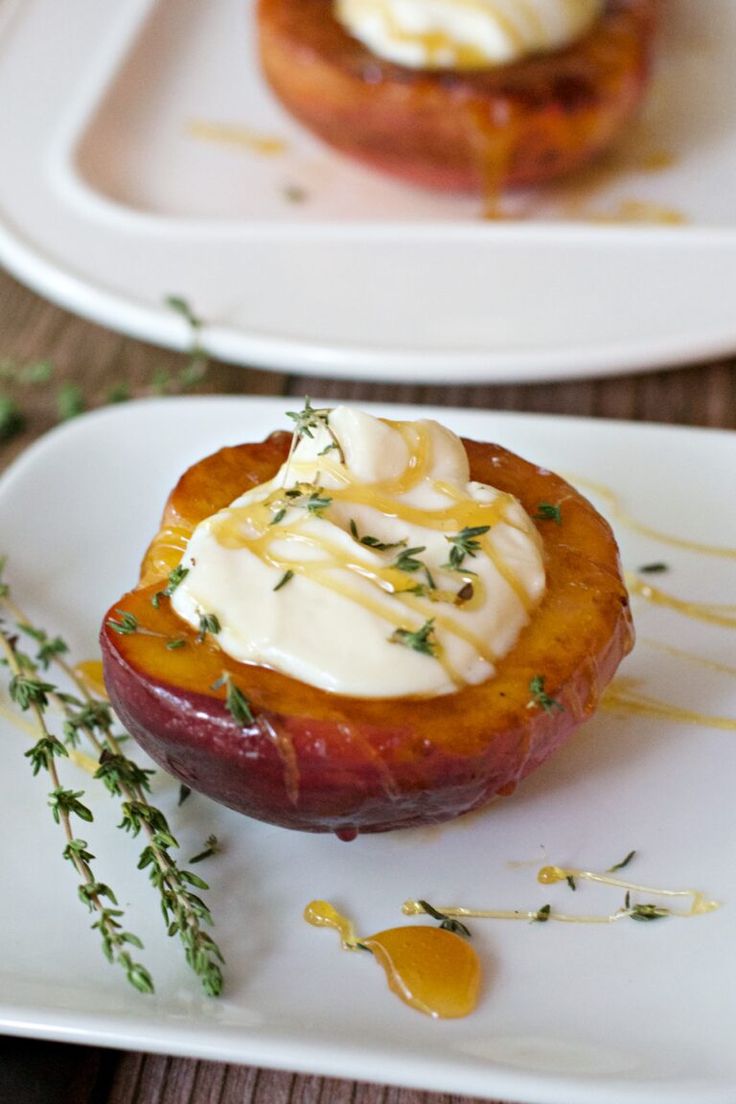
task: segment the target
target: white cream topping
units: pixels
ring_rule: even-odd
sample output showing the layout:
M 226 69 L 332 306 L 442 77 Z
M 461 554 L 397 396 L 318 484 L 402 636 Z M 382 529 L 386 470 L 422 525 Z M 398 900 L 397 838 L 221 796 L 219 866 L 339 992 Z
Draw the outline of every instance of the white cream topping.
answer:
M 504 64 L 535 53 L 551 51 L 565 46 L 588 31 L 602 12 L 605 0 L 335 0 L 335 15 L 348 31 L 381 57 L 410 67 L 425 68 L 480 68 Z
M 188 572 L 171 597 L 174 610 L 196 629 L 203 614 L 214 614 L 219 622 L 218 645 L 235 660 L 270 666 L 315 687 L 356 697 L 388 697 L 443 694 L 494 675 L 494 662 L 510 650 L 544 591 L 545 579 L 541 542 L 532 521 L 514 497 L 470 480 L 468 460 L 460 439 L 435 421 L 388 423 L 352 408 L 342 407 L 320 413 L 275 477 L 236 499 L 230 506 L 197 525 L 182 561 Z

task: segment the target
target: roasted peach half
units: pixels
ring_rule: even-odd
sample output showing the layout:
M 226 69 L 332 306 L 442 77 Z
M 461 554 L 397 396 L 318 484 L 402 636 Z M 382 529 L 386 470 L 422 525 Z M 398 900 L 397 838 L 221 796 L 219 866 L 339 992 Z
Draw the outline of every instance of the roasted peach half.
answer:
M 292 115 L 330 145 L 376 168 L 425 186 L 488 193 L 505 187 L 538 183 L 565 173 L 589 161 L 611 144 L 642 98 L 650 66 L 657 0 L 609 0 L 591 32 L 565 49 L 490 68 L 471 70 L 417 70 L 381 59 L 344 29 L 333 13 L 333 0 L 259 0 L 257 14 L 262 69 L 273 91 Z
M 190 467 L 170 495 L 158 533 L 144 558 L 139 585 L 112 604 L 100 632 L 105 678 L 112 703 L 124 725 L 155 761 L 185 784 L 240 812 L 278 825 L 308 831 L 333 831 L 348 839 L 360 831 L 378 831 L 448 820 L 485 804 L 493 795 L 510 793 L 517 783 L 543 762 L 593 711 L 633 638 L 627 595 L 620 573 L 617 548 L 608 524 L 568 483 L 495 445 L 465 441 L 472 478 L 515 494 L 537 523 L 545 550 L 547 588 L 541 604 L 492 679 L 440 697 L 366 699 L 345 697 L 303 684 L 277 670 L 230 660 L 209 633 L 203 639 L 174 613 L 167 597 L 159 596 L 197 523 L 277 472 L 289 450 L 291 435 L 277 432 L 262 443 L 226 448 Z M 223 673 L 248 701 L 252 717 L 235 718 L 226 706 Z M 140 629 L 126 634 L 115 630 L 128 613 Z

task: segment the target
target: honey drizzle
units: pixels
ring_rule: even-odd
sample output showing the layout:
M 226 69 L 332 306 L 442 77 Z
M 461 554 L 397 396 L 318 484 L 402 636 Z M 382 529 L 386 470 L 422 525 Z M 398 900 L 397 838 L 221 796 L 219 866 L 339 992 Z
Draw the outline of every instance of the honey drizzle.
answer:
M 103 666 L 101 660 L 87 660 L 77 663 L 72 670 L 73 676 L 80 681 L 85 688 L 93 694 L 106 700 L 108 696 L 103 674 Z
M 642 885 L 611 876 L 608 872 L 602 874 L 576 868 L 565 868 L 554 865 L 547 865 L 538 870 L 537 881 L 544 886 L 572 879 L 586 880 L 633 892 L 669 899 L 690 899 L 690 906 L 686 909 L 664 909 L 658 914 L 681 918 L 691 918 L 712 912 L 721 907 L 719 902 L 709 899 L 702 891 L 692 889 L 676 890 Z M 490 919 L 524 921 L 556 921 L 565 923 L 610 924 L 637 914 L 637 905 L 626 905 L 609 914 L 569 914 L 550 909 L 543 911 L 535 910 L 477 909 L 460 906 L 435 906 L 436 911 L 447 917 L 462 919 Z M 402 912 L 406 915 L 421 915 L 426 913 L 423 901 L 410 899 L 403 903 Z
M 665 701 L 640 693 L 634 688 L 636 684 L 635 680 L 623 678 L 614 680 L 604 692 L 601 701 L 601 707 L 614 712 L 622 712 L 632 715 L 657 717 L 681 723 L 689 723 L 704 727 L 736 732 L 736 718 L 709 715 L 693 710 L 682 708 Z
M 703 657 L 699 655 L 685 651 L 668 644 L 649 638 L 641 638 L 640 643 L 656 650 L 661 651 L 675 658 L 679 658 L 720 673 L 736 676 L 736 667 Z
M 425 925 L 393 928 L 359 939 L 351 921 L 325 900 L 313 900 L 304 911 L 304 919 L 313 926 L 334 928 L 340 935 L 342 948 L 346 950 L 369 950 L 384 969 L 390 989 L 406 1004 L 434 1018 L 457 1018 L 469 1014 L 476 1006 L 481 973 L 478 955 L 466 941 L 454 933 Z
M 194 119 L 189 121 L 186 128 L 189 135 L 200 140 L 243 148 L 265 156 L 276 156 L 284 154 L 288 147 L 284 139 L 271 135 L 261 134 L 239 125 Z
M 303 517 L 273 525 L 274 510 L 291 505 L 281 485 L 260 501 L 224 510 L 210 519 L 210 532 L 223 547 L 234 549 L 245 547 L 274 569 L 304 576 L 352 601 L 397 629 L 406 627 L 406 616 L 337 575 L 340 570 L 359 576 L 418 615 L 415 630 L 421 626 L 427 613 L 418 596 L 411 594 L 406 573 L 397 568 L 359 559 L 359 553 L 368 554 L 358 543 L 347 552 L 327 537 L 302 532 Z M 506 517 L 506 507 L 515 502 L 513 496 L 499 491 L 491 504 L 463 498 L 460 491 L 441 480 L 434 484 L 435 491 L 453 499 L 449 505 L 435 510 L 425 510 L 400 501 L 396 496 L 406 495 L 426 478 L 431 460 L 430 435 L 424 425 L 385 421 L 400 433 L 407 447 L 408 463 L 400 476 L 370 485 L 359 483 L 344 466 L 325 462 L 319 477 L 314 474 L 313 466 L 290 457 L 285 471 L 293 475 L 297 486 L 314 488 L 325 473 L 340 484 L 324 489 L 333 501 L 366 505 L 387 516 L 437 532 L 456 533 L 466 527 L 493 526 L 500 521 L 519 531 L 521 527 Z M 494 666 L 499 658 L 486 640 L 441 612 L 442 601 L 455 603 L 456 593 L 430 591 L 428 597 L 435 600 L 439 609 L 432 616 L 438 628 L 464 641 L 487 663 Z M 480 546 L 527 613 L 533 602 L 518 578 L 487 538 L 479 537 Z M 328 559 L 288 560 L 272 552 L 273 543 L 287 539 L 324 553 Z M 460 570 L 457 577 L 473 585 L 473 596 L 466 605 L 470 611 L 483 603 L 486 591 L 481 580 Z M 438 645 L 435 656 L 454 685 L 462 686 L 465 680 L 450 662 L 444 649 Z M 315 480 L 299 479 L 300 474 Z
M 605 485 L 574 475 L 570 481 L 593 491 L 608 502 L 613 517 L 628 528 L 643 535 L 668 545 L 707 555 L 736 560 L 736 548 L 729 548 L 696 542 L 663 532 L 640 522 L 622 508 L 620 497 L 613 490 Z
M 736 606 L 731 604 L 715 603 L 702 603 L 681 599 L 645 581 L 631 573 L 626 573 L 626 582 L 630 591 L 653 604 L 672 609 L 690 618 L 730 628 L 736 628 Z

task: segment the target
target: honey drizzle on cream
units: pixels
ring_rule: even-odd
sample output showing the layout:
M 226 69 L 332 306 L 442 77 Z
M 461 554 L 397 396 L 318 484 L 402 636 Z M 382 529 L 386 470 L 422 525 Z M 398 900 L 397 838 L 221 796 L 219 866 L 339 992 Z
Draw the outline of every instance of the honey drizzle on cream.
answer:
M 283 486 L 270 492 L 266 498 L 244 506 L 227 508 L 209 520 L 211 533 L 224 548 L 245 548 L 276 570 L 304 576 L 361 606 L 397 629 L 405 627 L 406 616 L 381 599 L 381 595 L 400 599 L 402 605 L 418 615 L 417 629 L 425 619 L 426 609 L 416 595 L 411 594 L 407 574 L 389 564 L 377 564 L 368 549 L 356 543 L 347 551 L 325 536 L 303 532 L 304 513 L 298 509 L 296 518 L 273 524 L 274 510 L 291 507 Z M 374 484 L 362 484 L 344 466 L 325 461 L 320 477 L 327 474 L 340 485 L 324 489 L 333 502 L 369 506 L 384 515 L 442 533 L 458 533 L 465 527 L 492 526 L 501 521 L 517 531 L 521 528 L 506 516 L 506 508 L 517 501 L 510 495 L 499 491 L 491 504 L 463 498 L 462 493 L 443 481 L 435 481 L 434 490 L 452 499 L 448 506 L 428 511 L 401 501 L 398 496 L 406 495 L 426 478 L 431 460 L 430 437 L 423 425 L 385 421 L 405 439 L 409 460 L 400 476 Z M 429 590 L 428 598 L 437 600 L 433 618 L 437 627 L 468 643 L 488 664 L 496 664 L 498 657 L 485 640 L 442 612 L 443 601 L 454 606 L 455 593 Z M 486 537 L 479 537 L 481 548 L 528 614 L 533 603 L 522 583 Z M 275 554 L 273 544 L 286 539 L 324 554 L 320 559 L 291 559 Z M 317 483 L 312 467 L 291 457 L 284 473 L 294 479 L 296 485 L 314 489 Z M 473 596 L 465 605 L 471 611 L 485 601 L 485 587 L 480 579 L 459 569 L 457 579 L 472 582 Z M 449 661 L 444 649 L 438 644 L 435 657 L 456 687 L 465 681 Z M 350 573 L 374 586 L 379 593 L 371 595 L 365 586 L 351 584 L 339 571 Z M 314 482 L 299 479 L 299 475 L 311 477 Z

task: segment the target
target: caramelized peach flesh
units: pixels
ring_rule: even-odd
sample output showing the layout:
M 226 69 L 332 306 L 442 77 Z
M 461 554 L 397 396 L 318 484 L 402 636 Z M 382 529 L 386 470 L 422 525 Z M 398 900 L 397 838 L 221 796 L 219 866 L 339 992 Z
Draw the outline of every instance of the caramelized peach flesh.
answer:
M 334 15 L 332 0 L 259 0 L 257 12 L 262 69 L 273 91 L 292 115 L 333 147 L 386 172 L 426 186 L 494 194 L 505 187 L 538 183 L 571 171 L 609 147 L 640 102 L 647 82 L 655 26 L 656 0 L 610 0 L 591 32 L 565 49 L 492 68 L 473 70 L 425 70 L 409 68 L 381 59 L 345 31 Z
M 495 794 L 506 793 L 557 749 L 592 712 L 634 637 L 612 531 L 592 506 L 567 483 L 495 445 L 465 441 L 472 478 L 515 494 L 533 517 L 541 503 L 561 504 L 561 521 L 538 520 L 545 551 L 548 590 L 513 650 L 499 663 L 497 677 L 449 695 L 431 698 L 355 699 L 319 690 L 269 668 L 235 662 L 222 652 L 210 636 L 198 644 L 195 632 L 172 611 L 168 598 L 152 604 L 197 523 L 251 487 L 273 476 L 287 455 L 291 436 L 278 432 L 264 442 L 223 449 L 187 470 L 170 496 L 157 534 L 144 560 L 139 585 L 114 603 L 103 624 L 101 639 L 106 685 L 122 722 L 151 757 L 182 782 L 247 815 L 295 829 L 353 834 L 445 821 L 484 804 Z M 225 671 L 248 699 L 255 721 L 241 728 L 226 709 L 224 688 L 213 688 Z M 119 610 L 130 611 L 149 632 L 119 635 L 106 623 Z M 533 702 L 529 683 L 541 674 L 545 691 L 561 706 L 548 711 Z M 183 637 L 185 646 L 169 651 L 165 643 Z

